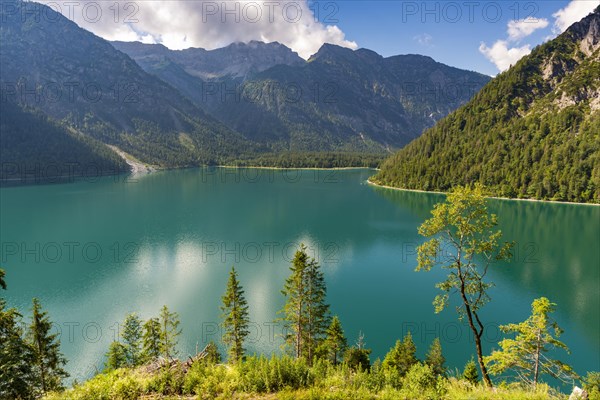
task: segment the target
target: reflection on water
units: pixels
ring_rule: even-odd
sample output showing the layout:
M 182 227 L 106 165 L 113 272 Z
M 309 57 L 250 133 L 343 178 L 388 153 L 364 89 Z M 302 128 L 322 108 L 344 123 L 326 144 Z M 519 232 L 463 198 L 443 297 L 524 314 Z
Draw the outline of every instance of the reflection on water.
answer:
M 339 315 L 351 343 L 362 329 L 375 357 L 381 356 L 410 328 L 423 356 L 434 336 L 440 336 L 450 366 L 462 366 L 473 351 L 467 327 L 458 323 L 452 309 L 435 316 L 431 302 L 436 293 L 434 283 L 444 278 L 441 272 L 415 273 L 415 247 L 423 241 L 417 234 L 417 227 L 444 196 L 376 188 L 365 183 L 372 171 L 298 171 L 194 169 L 136 176 L 134 181 L 106 177 L 93 182 L 0 189 L 2 265 L 7 270 L 9 289 L 5 294 L 10 304 L 28 311 L 32 296 L 39 297 L 61 332 L 64 353 L 70 361 L 68 368 L 78 380 L 102 367 L 102 357 L 126 313 L 136 312 L 146 319 L 156 314 L 163 303 L 180 313 L 184 332 L 179 345 L 184 356 L 218 337 L 220 300 L 231 265 L 236 265 L 250 306 L 252 324 L 249 352 L 279 352 L 281 327 L 273 323 L 284 302 L 280 292 L 297 244 L 306 242 L 312 255 L 320 261 L 325 272 L 332 312 Z M 510 267 L 494 269 L 492 278 L 498 283 L 485 315 L 491 327 L 486 343 L 488 350 L 499 338 L 495 325 L 526 318 L 531 300 L 544 294 L 559 305 L 558 319 L 566 331 L 564 338 L 573 350 L 571 360 L 578 370 L 599 369 L 599 268 L 600 208 L 526 202 L 491 201 L 490 208 L 498 214 L 505 237 L 518 242 L 516 258 Z

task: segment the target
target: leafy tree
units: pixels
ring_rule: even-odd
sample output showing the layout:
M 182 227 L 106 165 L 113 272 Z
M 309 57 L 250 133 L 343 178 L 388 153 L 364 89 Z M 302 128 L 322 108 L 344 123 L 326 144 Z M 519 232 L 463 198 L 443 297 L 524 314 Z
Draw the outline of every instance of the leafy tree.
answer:
M 15 308 L 6 309 L 6 305 L 4 300 L 0 298 L 0 399 L 21 399 L 25 400 L 32 399 L 34 395 L 35 375 L 33 369 L 35 358 L 31 347 L 23 339 L 23 331 L 20 326 L 20 320 L 21 316 Z
M 583 386 L 584 390 L 588 393 L 589 400 L 600 400 L 600 372 L 588 372 L 586 376 L 583 381 Z
M 463 371 L 462 376 L 463 379 L 475 385 L 479 382 L 479 377 L 476 364 L 473 357 L 471 357 L 471 358 L 466 364 Z
M 500 327 L 503 332 L 516 335 L 514 339 L 504 339 L 499 343 L 501 350 L 494 351 L 491 355 L 485 358 L 486 363 L 489 367 L 490 373 L 495 374 L 501 374 L 508 370 L 514 370 L 520 380 L 535 387 L 541 374 L 548 374 L 555 378 L 566 380 L 575 376 L 571 367 L 556 359 L 550 358 L 547 354 L 550 350 L 561 349 L 569 352 L 568 347 L 558 339 L 563 332 L 556 322 L 548 316 L 554 311 L 556 304 L 552 303 L 545 297 L 533 300 L 532 307 L 532 315 L 522 323 L 504 325 Z
M 49 391 L 55 391 L 63 388 L 62 379 L 69 376 L 67 372 L 62 368 L 66 365 L 66 360 L 60 352 L 60 341 L 57 333 L 51 334 L 52 324 L 48 317 L 47 312 L 42 311 L 41 305 L 38 299 L 33 298 L 32 319 L 27 334 L 27 340 L 32 350 L 33 356 L 33 369 L 36 379 L 36 387 L 43 395 Z
M 177 355 L 177 351 L 176 347 L 178 343 L 178 338 L 181 333 L 179 315 L 175 312 L 170 312 L 167 306 L 165 304 L 160 311 L 160 324 L 161 328 L 160 333 L 160 349 L 165 358 L 168 359 Z
M 323 344 L 325 354 L 330 361 L 335 365 L 342 359 L 344 353 L 347 348 L 347 341 L 340 321 L 338 316 L 334 316 L 331 323 L 326 332 L 326 338 Z
M 439 338 L 435 338 L 433 341 L 425 359 L 425 363 L 430 366 L 433 372 L 437 375 L 446 376 L 445 357 L 443 356 L 442 347 Z
M 287 299 L 286 303 L 281 311 L 285 316 L 281 318 L 288 333 L 285 337 L 285 342 L 292 350 L 296 358 L 304 357 L 310 362 L 315 354 L 318 347 L 322 340 L 329 323 L 329 306 L 325 303 L 326 287 L 323 274 L 318 263 L 313 259 L 309 259 L 306 250 L 306 246 L 302 244 L 300 249 L 296 252 L 290 268 L 291 274 L 286 281 L 282 293 Z
M 386 355 L 382 364 L 383 367 L 389 369 L 396 369 L 401 376 L 403 376 L 408 372 L 411 367 L 419 362 L 416 356 L 416 348 L 410 332 L 409 330 L 402 341 L 398 340 L 395 345 Z
M 117 341 L 113 341 L 110 345 L 108 351 L 106 355 L 106 359 L 105 367 L 107 371 L 114 370 L 124 367 L 128 365 L 128 357 L 127 350 L 126 346 L 121 343 Z
M 481 339 L 485 329 L 479 314 L 480 309 L 490 300 L 488 290 L 494 284 L 485 280 L 490 265 L 494 262 L 510 259 L 511 243 L 500 244 L 501 232 L 491 230 L 498 224 L 495 214 L 488 214 L 482 185 L 477 184 L 474 188 L 458 187 L 448 195 L 445 203 L 436 204 L 432 212 L 433 216 L 419 227 L 419 233 L 423 236 L 433 238 L 418 247 L 418 265 L 416 270 L 428 271 L 438 265 L 450 271 L 445 281 L 435 285 L 444 293 L 435 297 L 434 304 L 436 313 L 441 311 L 447 306 L 450 294 L 455 291 L 460 295 L 461 306 L 457 308 L 460 320 L 466 318 L 475 340 L 476 353 L 483 379 L 486 385 L 491 387 L 492 383 L 483 359 Z
M 344 361 L 351 369 L 356 370 L 369 370 L 371 366 L 370 361 L 370 357 L 371 349 L 367 349 L 364 339 L 364 335 L 361 331 L 355 345 L 347 349 L 344 355 Z
M 237 362 L 241 360 L 245 351 L 243 345 L 245 339 L 249 333 L 248 326 L 249 322 L 248 311 L 248 306 L 244 296 L 244 292 L 238 280 L 234 267 L 232 267 L 230 273 L 226 291 L 222 299 L 223 304 L 221 307 L 223 320 L 222 325 L 224 330 L 223 337 L 223 342 L 229 346 L 229 360 L 232 362 Z
M 160 321 L 156 318 L 151 318 L 143 324 L 142 351 L 142 358 L 144 362 L 152 362 L 161 356 L 161 326 Z
M 121 336 L 125 350 L 127 362 L 126 362 L 128 366 L 139 366 L 142 362 L 142 335 L 143 337 L 142 320 L 134 313 L 127 315 L 124 321 Z

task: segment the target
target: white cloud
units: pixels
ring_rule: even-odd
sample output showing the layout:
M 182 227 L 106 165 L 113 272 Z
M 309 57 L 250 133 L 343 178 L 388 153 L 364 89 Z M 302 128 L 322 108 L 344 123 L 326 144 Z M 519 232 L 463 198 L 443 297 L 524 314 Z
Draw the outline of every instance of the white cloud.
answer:
M 579 21 L 591 13 L 594 9 L 600 5 L 600 0 L 572 0 L 565 8 L 561 9 L 552 15 L 555 19 L 554 28 L 555 33 L 561 33 L 574 23 Z
M 546 28 L 549 24 L 548 20 L 543 18 L 535 18 L 529 17 L 524 19 L 518 20 L 512 20 L 508 22 L 508 28 L 507 32 L 509 37 L 509 40 L 514 41 L 518 41 L 530 35 L 537 30 Z
M 172 49 L 181 49 L 191 47 L 199 47 L 210 49 L 222 47 L 234 42 L 247 42 L 251 40 L 258 40 L 266 42 L 278 41 L 296 51 L 301 57 L 306 58 L 315 53 L 325 42 L 355 49 L 359 46 L 354 42 L 346 40 L 344 32 L 334 25 L 326 25 L 316 20 L 313 11 L 309 8 L 308 0 L 243 0 L 223 2 L 201 0 L 179 1 L 162 0 L 124 3 L 120 2 L 101 2 L 90 0 L 63 3 L 52 0 L 41 0 L 72 20 L 82 27 L 108 40 L 139 41 L 161 43 Z M 76 4 L 73 6 L 63 6 L 66 4 Z
M 525 45 L 521 47 L 508 48 L 508 42 L 504 40 L 497 40 L 492 47 L 488 47 L 482 42 L 478 50 L 487 57 L 486 58 L 495 64 L 500 71 L 505 71 L 512 65 L 513 65 L 524 56 L 528 55 L 531 51 L 530 45 Z
M 428 46 L 432 46 L 433 37 L 430 34 L 424 33 L 423 34 L 417 35 L 413 37 L 413 40 L 417 41 L 420 45 L 430 47 Z

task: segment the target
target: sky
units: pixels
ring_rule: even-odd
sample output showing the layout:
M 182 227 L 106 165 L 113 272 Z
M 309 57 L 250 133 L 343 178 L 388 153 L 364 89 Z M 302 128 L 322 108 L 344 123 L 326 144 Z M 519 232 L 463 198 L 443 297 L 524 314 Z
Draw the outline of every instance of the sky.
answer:
M 353 0 L 331 1 L 297 0 L 138 0 L 128 1 L 78 0 L 41 0 L 91 32 L 110 40 L 139 41 L 150 43 L 160 43 L 172 49 L 199 47 L 210 49 L 222 47 L 234 42 L 257 40 L 268 42 L 277 41 L 289 47 L 305 59 L 316 53 L 323 43 L 331 43 L 354 49 L 368 48 L 386 57 L 401 54 L 423 54 L 449 65 L 494 76 L 509 67 L 539 44 L 555 37 L 575 22 L 584 17 L 600 4 L 600 0 L 481 1 L 477 0 L 443 1 L 413 1 L 399 0 L 377 1 Z

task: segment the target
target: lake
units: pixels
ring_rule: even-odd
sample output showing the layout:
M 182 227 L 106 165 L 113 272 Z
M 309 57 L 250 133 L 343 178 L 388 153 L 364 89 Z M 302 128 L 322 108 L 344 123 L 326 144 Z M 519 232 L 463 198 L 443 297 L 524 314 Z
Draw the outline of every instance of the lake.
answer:
M 55 323 L 72 378 L 84 379 L 103 367 L 103 356 L 127 313 L 136 312 L 145 319 L 156 315 L 163 303 L 180 314 L 183 331 L 178 348 L 184 357 L 219 337 L 219 306 L 231 265 L 235 265 L 248 300 L 252 323 L 247 351 L 269 354 L 280 349 L 282 326 L 273 322 L 285 301 L 280 292 L 296 247 L 303 242 L 324 269 L 332 313 L 339 316 L 351 344 L 362 330 L 368 347 L 373 349 L 372 359 L 382 356 L 410 329 L 416 342 L 419 356 L 423 357 L 433 338 L 439 335 L 449 366 L 461 368 L 475 351 L 468 327 L 458 321 L 453 307 L 435 315 L 431 301 L 437 292 L 433 285 L 444 277 L 442 271 L 414 272 L 417 245 L 423 241 L 416 229 L 429 215 L 434 204 L 444 200 L 442 195 L 388 190 L 366 183 L 373 170 L 287 170 L 206 168 L 157 172 L 145 176 L 89 178 L 71 183 L 1 188 L 0 193 L 0 264 L 7 272 L 8 291 L 1 293 L 27 316 L 34 296 L 39 298 Z M 558 304 L 555 318 L 565 331 L 562 338 L 573 354 L 561 357 L 580 373 L 600 369 L 600 207 L 520 201 L 489 200 L 489 209 L 497 214 L 505 239 L 517 242 L 512 263 L 492 266 L 488 277 L 496 283 L 482 317 L 488 329 L 483 341 L 488 352 L 501 338 L 497 325 L 527 319 L 532 300 L 543 295 Z

